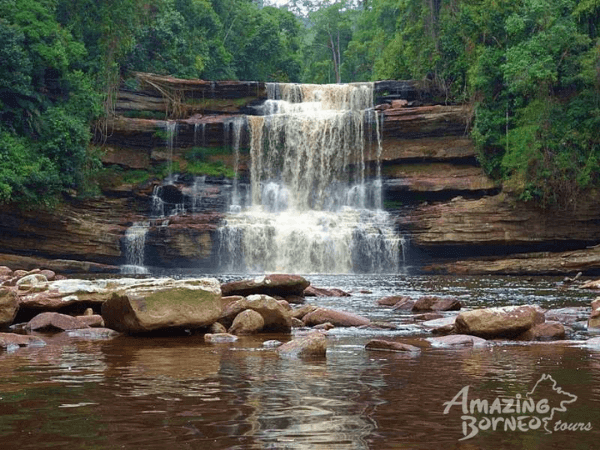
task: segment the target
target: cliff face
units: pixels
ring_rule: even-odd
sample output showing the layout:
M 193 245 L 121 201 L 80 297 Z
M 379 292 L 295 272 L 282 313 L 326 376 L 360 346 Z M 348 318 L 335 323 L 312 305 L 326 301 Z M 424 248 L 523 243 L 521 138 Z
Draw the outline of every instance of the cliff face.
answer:
M 159 188 L 168 163 L 185 172 L 188 162 L 185 155 L 193 148 L 209 149 L 204 156 L 205 163 L 233 167 L 232 143 L 235 118 L 244 114 L 254 114 L 267 96 L 265 83 L 184 80 L 139 73 L 137 89 L 122 88 L 117 99 L 116 113 L 93 144 L 101 151 L 104 166 L 120 171 L 142 170 L 150 174 L 143 182 L 119 180 L 103 184 L 103 197 L 87 201 L 69 201 L 56 212 L 18 211 L 14 208 L 0 209 L 0 264 L 26 269 L 42 265 L 62 271 L 117 271 L 119 265 L 127 262 L 125 232 L 134 222 L 145 223 L 146 264 L 161 267 L 191 267 L 212 271 L 217 263 L 218 230 L 231 196 L 232 181 L 222 176 L 194 177 L 190 175 L 178 177 L 168 189 Z M 436 91 L 426 84 L 404 81 L 383 81 L 375 84 L 376 109 L 383 115 L 381 158 L 385 207 L 394 212 L 400 230 L 409 237 L 412 256 L 427 270 L 458 272 L 521 273 L 553 273 L 600 267 L 597 251 L 563 254 L 567 250 L 584 249 L 600 240 L 600 202 L 589 201 L 574 211 L 551 213 L 513 200 L 493 181 L 487 178 L 477 163 L 476 150 L 468 135 L 471 112 L 467 106 L 436 104 Z M 248 178 L 248 133 L 242 129 L 239 137 L 241 181 Z M 463 263 L 431 262 L 445 257 L 453 260 L 483 256 L 488 258 L 485 262 Z M 187 213 L 161 220 L 148 218 L 168 215 L 179 204 L 184 204 Z M 506 260 L 490 262 L 491 257 L 507 256 Z M 162 215 L 154 211 L 158 206 L 163 208 Z

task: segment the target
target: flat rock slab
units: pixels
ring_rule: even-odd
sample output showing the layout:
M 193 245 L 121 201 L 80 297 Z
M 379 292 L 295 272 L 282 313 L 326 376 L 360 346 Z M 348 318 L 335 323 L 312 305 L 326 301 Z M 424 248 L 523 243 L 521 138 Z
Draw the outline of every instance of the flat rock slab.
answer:
M 56 332 L 88 328 L 88 325 L 74 317 L 67 315 L 54 312 L 46 312 L 37 315 L 26 324 L 25 329 L 28 332 L 36 331 L 37 332 Z
M 322 358 L 326 357 L 327 345 L 327 339 L 323 333 L 319 332 L 312 332 L 304 336 L 300 337 L 281 345 L 277 349 L 278 354 L 282 357 L 289 358 Z
M 122 332 L 131 334 L 146 333 L 158 330 L 171 329 L 195 329 L 210 326 L 218 320 L 222 313 L 222 307 L 219 283 L 216 279 L 205 279 L 194 286 L 172 288 L 163 290 L 149 289 L 133 289 L 115 293 L 102 305 L 102 316 L 107 327 Z
M 381 298 L 377 300 L 377 304 L 380 306 L 390 306 L 390 307 L 394 306 L 400 302 L 401 301 L 413 300 L 410 297 L 402 295 L 397 295 L 399 296 L 390 296 Z
M 46 345 L 45 341 L 37 336 L 23 335 L 11 333 L 0 333 L 0 347 L 6 349 L 13 347 L 23 347 L 28 346 L 41 347 Z
M 352 313 L 322 308 L 318 308 L 318 309 L 305 315 L 302 320 L 306 326 L 313 326 L 329 322 L 337 327 L 358 327 L 370 324 L 370 320 L 364 317 Z
M 312 286 L 309 286 L 304 290 L 303 295 L 307 297 L 348 297 L 352 295 L 347 292 L 340 289 L 334 288 L 328 289 L 324 288 L 320 288 Z
M 483 347 L 488 345 L 488 341 L 484 339 L 475 336 L 467 335 L 463 335 L 458 334 L 452 335 L 439 337 L 427 338 L 427 341 L 429 341 L 433 347 L 462 347 L 466 346 L 477 347 Z
M 94 327 L 96 328 L 91 328 L 72 330 L 66 331 L 67 336 L 74 338 L 78 338 L 92 340 L 106 340 L 114 338 L 120 335 L 121 333 L 111 329 L 100 327 Z
M 370 341 L 365 345 L 365 349 L 370 350 L 382 351 L 399 352 L 410 352 L 417 353 L 422 350 L 418 347 L 403 343 L 399 342 L 385 340 L 375 339 Z
M 452 297 L 445 297 L 425 296 L 420 298 L 414 303 L 413 307 L 413 311 L 455 311 L 460 310 L 462 306 L 461 302 L 457 299 Z
M 310 285 L 309 281 L 298 275 L 274 274 L 263 276 L 252 279 L 243 280 L 227 283 L 221 285 L 222 296 L 230 296 L 237 295 L 246 296 L 256 294 L 262 294 L 272 296 L 280 296 L 284 297 L 292 295 L 303 295 L 304 290 Z

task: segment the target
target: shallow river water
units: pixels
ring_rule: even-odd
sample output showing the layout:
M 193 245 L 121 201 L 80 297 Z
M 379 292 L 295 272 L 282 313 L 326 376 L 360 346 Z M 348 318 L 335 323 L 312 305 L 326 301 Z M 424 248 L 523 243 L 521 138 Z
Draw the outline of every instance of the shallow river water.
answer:
M 396 323 L 397 331 L 335 329 L 329 332 L 326 360 L 294 360 L 279 358 L 273 350 L 262 348 L 262 342 L 269 339 L 289 340 L 289 336 L 262 335 L 242 338 L 234 344 L 206 344 L 201 336 L 147 338 L 121 337 L 107 341 L 78 340 L 58 335 L 46 338 L 49 346 L 0 353 L 0 449 L 462 449 L 600 449 L 600 350 L 577 344 L 497 344 L 482 348 L 424 348 L 420 353 L 408 354 L 366 351 L 363 344 L 376 337 L 411 342 L 428 334 L 400 313 L 374 305 L 379 297 L 399 294 L 417 296 L 430 294 L 458 296 L 466 307 L 534 303 L 546 308 L 589 305 L 595 294 L 575 288 L 557 289 L 557 279 L 525 278 L 382 276 L 308 276 L 314 286 L 337 287 L 353 292 L 351 297 L 309 299 L 310 303 L 355 312 L 373 319 Z M 472 400 L 488 401 L 488 410 L 462 411 L 462 399 L 468 408 Z M 586 339 L 591 336 L 584 330 L 574 330 L 571 339 Z M 535 404 L 533 412 L 520 410 L 525 401 Z M 493 408 L 495 398 L 502 407 L 502 411 Z

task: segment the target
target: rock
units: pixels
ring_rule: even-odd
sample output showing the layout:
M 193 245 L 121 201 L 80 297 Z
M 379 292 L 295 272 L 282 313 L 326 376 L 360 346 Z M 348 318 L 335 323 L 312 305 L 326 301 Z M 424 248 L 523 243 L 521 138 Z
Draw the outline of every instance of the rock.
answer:
M 306 297 L 347 297 L 351 296 L 351 294 L 340 289 L 333 288 L 331 289 L 318 288 L 313 286 L 308 286 L 304 291 L 303 295 Z
M 267 340 L 262 343 L 262 347 L 265 348 L 276 348 L 282 345 L 282 342 L 277 340 Z
M 318 309 L 318 307 L 314 305 L 307 304 L 298 309 L 292 311 L 292 317 L 299 319 L 302 319 L 305 315 Z
M 564 327 L 560 322 L 548 321 L 543 323 L 537 324 L 517 337 L 518 340 L 531 341 L 537 341 L 560 340 L 564 339 L 566 333 Z
M 595 290 L 600 289 L 600 280 L 592 280 L 585 282 L 581 287 L 581 289 L 593 289 Z
M 285 297 L 285 299 L 289 304 L 304 304 L 306 300 L 305 301 L 305 297 L 298 295 L 292 295 Z
M 312 332 L 304 336 L 292 340 L 282 345 L 277 348 L 278 354 L 283 357 L 290 358 L 321 358 L 326 357 L 327 345 L 327 338 L 320 332 Z
M 239 313 L 235 318 L 232 325 L 228 331 L 230 334 L 239 335 L 244 335 L 258 333 L 262 330 L 265 325 L 265 321 L 261 314 L 250 309 L 248 309 Z
M 84 312 L 83 316 L 90 316 L 94 315 L 94 312 L 92 308 L 87 308 Z
M 395 330 L 399 328 L 394 324 L 389 322 L 381 321 L 372 321 L 367 325 L 361 326 L 358 328 L 365 329 L 386 330 Z
M 28 290 L 33 288 L 40 287 L 46 288 L 48 281 L 45 275 L 39 274 L 33 274 L 27 275 L 19 279 L 16 284 L 19 290 Z
M 221 286 L 223 296 L 240 295 L 245 296 L 257 294 L 270 295 L 268 296 L 278 295 L 285 297 L 291 295 L 301 295 L 311 283 L 299 275 L 272 274 L 274 275 L 261 276 L 254 279 L 243 280 L 234 282 L 226 283 Z
M 361 316 L 351 313 L 345 312 L 322 308 L 318 308 L 318 309 L 304 316 L 302 320 L 308 326 L 313 326 L 329 322 L 338 327 L 357 327 L 370 324 L 370 320 Z
M 227 329 L 221 323 L 217 322 L 214 322 L 210 327 L 210 333 L 213 334 L 220 334 L 227 333 Z
M 102 327 L 96 327 L 94 328 L 86 328 L 66 331 L 67 335 L 72 338 L 78 338 L 94 340 L 102 340 L 111 339 L 120 335 L 120 333 L 114 330 Z
M 328 322 L 320 324 L 314 326 L 313 329 L 318 330 L 323 330 L 327 331 L 331 329 L 335 328 L 335 327 L 332 323 Z
M 234 342 L 238 340 L 237 336 L 226 333 L 216 333 L 212 334 L 207 332 L 204 336 L 205 342 L 216 343 L 229 343 Z
M 221 298 L 222 306 L 223 304 L 223 309 L 226 310 L 228 306 L 240 300 L 243 300 L 244 298 L 243 296 L 239 296 L 235 295 L 237 296 L 224 296 Z
M 526 331 L 536 324 L 544 321 L 543 315 L 534 306 L 509 306 L 507 307 L 500 307 L 480 309 L 464 312 L 458 315 L 456 319 L 455 326 L 456 332 L 460 334 L 469 334 L 486 338 L 513 338 Z
M 462 306 L 459 300 L 455 298 L 447 297 L 449 298 L 444 298 L 432 296 L 425 296 L 418 299 L 413 306 L 413 311 L 453 311 L 460 310 Z
M 431 321 L 444 318 L 444 316 L 438 313 L 435 313 L 431 312 L 429 313 L 417 314 L 412 317 L 414 321 Z
M 400 295 L 396 296 L 390 296 L 378 299 L 376 303 L 380 306 L 394 306 L 400 302 L 401 301 L 409 301 L 413 299 L 409 298 L 411 297 Z
M 76 319 L 81 323 L 86 325 L 90 327 L 99 328 L 104 328 L 104 321 L 101 315 L 93 314 L 94 315 L 89 315 L 77 316 Z
M 40 271 L 40 275 L 41 275 L 45 276 L 48 281 L 54 281 L 56 278 L 56 273 L 53 271 L 48 269 L 44 269 Z
M 600 328 L 600 298 L 596 298 L 591 304 L 592 311 L 591 311 L 587 325 L 588 329 Z
M 9 267 L 5 266 L 0 266 L 0 277 L 11 277 L 13 276 L 13 272 Z
M 42 339 L 36 336 L 23 335 L 11 333 L 0 333 L 0 347 L 7 349 L 11 349 L 17 347 L 31 346 L 38 347 L 46 346 L 46 342 Z
M 435 347 L 444 347 L 465 346 L 480 347 L 488 345 L 488 342 L 484 339 L 474 336 L 469 335 L 455 334 L 455 335 L 427 338 L 431 345 Z
M 288 311 L 292 311 L 292 307 L 291 306 L 286 300 L 282 299 L 280 300 L 278 299 L 277 301 L 284 309 Z
M 588 319 L 588 309 L 585 307 L 567 307 L 563 308 L 552 309 L 548 310 L 545 315 L 547 320 L 552 321 L 557 321 L 561 323 L 570 325 L 576 322 L 584 321 Z
M 421 325 L 425 327 L 431 329 L 432 334 L 449 334 L 454 332 L 456 316 L 446 317 L 423 322 Z
M 266 295 L 250 295 L 248 297 L 233 303 L 229 306 L 223 314 L 221 320 L 224 324 L 233 323 L 233 319 L 243 310 L 250 309 L 259 313 L 264 318 L 264 332 L 291 332 L 291 313 L 288 311 L 273 298 Z
M 130 334 L 143 333 L 169 328 L 190 329 L 202 328 L 211 325 L 218 320 L 222 313 L 222 309 L 219 282 L 215 279 L 196 279 L 192 285 L 188 283 L 186 287 L 176 287 L 160 290 L 155 287 L 145 291 L 143 287 L 114 293 L 102 306 L 102 316 L 107 327 Z
M 365 349 L 368 350 L 386 351 L 395 352 L 413 352 L 415 353 L 420 352 L 420 348 L 415 346 L 398 342 L 386 340 L 374 339 L 366 343 Z
M 303 321 L 294 317 L 292 317 L 292 328 L 301 328 L 305 326 Z
M 28 275 L 28 271 L 20 269 L 13 271 L 13 276 L 19 279 Z
M 67 315 L 54 312 L 44 312 L 36 316 L 28 322 L 25 328 L 27 332 L 55 332 L 79 329 L 82 328 L 89 328 L 86 324 L 74 317 Z
M 16 316 L 19 309 L 19 301 L 17 295 L 14 291 L 4 288 L 0 287 L 0 328 L 8 326 L 12 324 Z
M 405 298 L 407 299 L 401 300 L 395 304 L 392 308 L 392 310 L 397 311 L 412 311 L 413 307 L 414 307 L 415 301 L 409 298 Z

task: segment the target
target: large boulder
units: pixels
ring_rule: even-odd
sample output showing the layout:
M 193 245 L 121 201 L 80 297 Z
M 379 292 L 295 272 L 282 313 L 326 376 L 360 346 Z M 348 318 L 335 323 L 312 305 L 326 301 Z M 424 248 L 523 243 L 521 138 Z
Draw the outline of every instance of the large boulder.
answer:
M 244 335 L 257 333 L 263 330 L 265 323 L 265 321 L 261 314 L 250 309 L 247 309 L 238 314 L 235 318 L 232 325 L 228 331 L 230 334 L 237 335 Z
M 468 334 L 486 338 L 513 338 L 530 329 L 536 324 L 545 322 L 544 315 L 536 307 L 525 305 L 527 306 L 517 306 L 499 307 L 480 309 L 464 312 L 458 315 L 455 322 L 455 331 L 459 334 Z
M 220 320 L 225 326 L 230 326 L 237 315 L 243 311 L 249 309 L 258 313 L 264 318 L 264 326 L 263 331 L 270 332 L 282 332 L 286 333 L 291 331 L 292 323 L 292 319 L 291 311 L 289 311 L 275 299 L 267 295 L 251 295 L 246 298 L 232 303 L 227 307 Z
M 175 285 L 165 289 L 153 289 L 135 288 L 114 293 L 102 306 L 102 316 L 107 327 L 130 334 L 144 333 L 166 329 L 194 329 L 209 326 L 218 320 L 222 313 L 222 308 L 219 284 L 216 279 L 197 279 L 192 283 L 183 283 L 179 286 Z
M 274 274 L 272 275 L 262 276 L 252 279 L 242 280 L 223 284 L 221 288 L 223 296 L 229 296 L 238 295 L 245 296 L 257 294 L 262 294 L 272 296 L 279 296 L 284 297 L 292 295 L 302 295 L 304 291 L 311 283 L 304 278 L 297 275 Z
M 278 347 L 277 350 L 280 356 L 288 358 L 321 358 L 326 357 L 327 345 L 327 339 L 323 333 L 315 331 L 286 343 Z
M 548 321 L 543 323 L 537 324 L 518 336 L 517 339 L 527 341 L 538 341 L 561 340 L 565 339 L 566 331 L 561 323 L 554 321 Z
M 364 317 L 351 313 L 323 308 L 319 308 L 305 315 L 302 320 L 306 326 L 313 326 L 323 324 L 328 322 L 337 327 L 358 327 L 370 324 L 370 320 Z
M 11 290 L 4 288 L 0 288 L 0 328 L 7 326 L 12 324 L 14 320 L 19 309 L 19 303 L 18 298 L 15 292 Z

